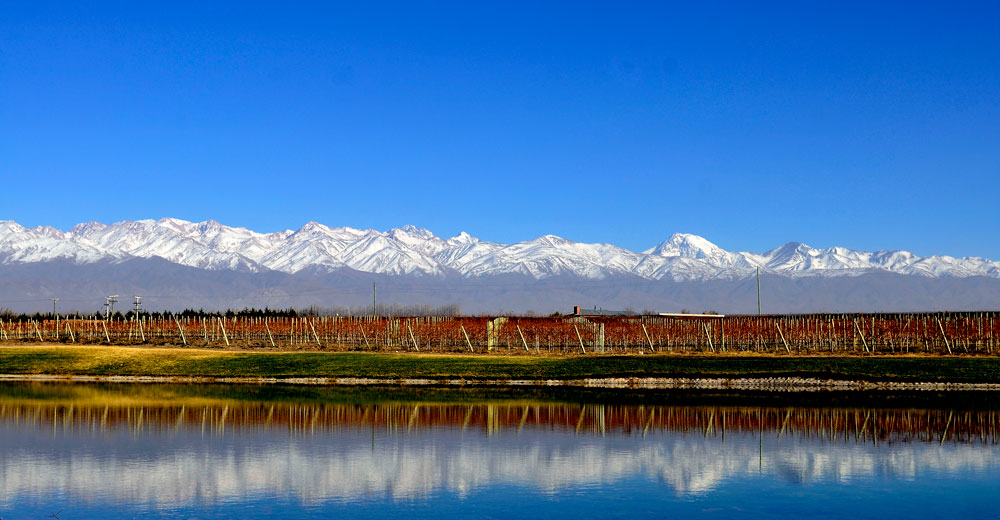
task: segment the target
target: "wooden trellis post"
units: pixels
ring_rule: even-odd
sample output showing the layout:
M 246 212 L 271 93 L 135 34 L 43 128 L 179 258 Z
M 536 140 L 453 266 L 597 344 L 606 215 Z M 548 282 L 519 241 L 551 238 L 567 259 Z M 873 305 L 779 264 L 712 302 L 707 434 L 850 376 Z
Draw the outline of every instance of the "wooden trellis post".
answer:
M 176 317 L 173 317 L 181 337 L 183 345 L 187 346 L 186 338 L 184 334 L 183 329 L 179 321 Z
M 856 317 L 853 321 L 856 330 L 861 339 L 866 353 L 870 353 L 869 347 L 861 330 L 857 322 Z
M 312 320 L 309 320 L 308 322 L 313 335 L 316 342 L 318 346 L 322 347 L 322 345 L 317 334 L 312 322 Z
M 461 330 L 464 336 L 468 346 L 470 352 L 474 352 L 471 342 L 467 333 L 465 329 L 464 330 L 464 325 L 460 325 Z
M 368 338 L 363 326 L 359 324 L 359 328 L 362 334 L 366 347 L 371 348 Z
M 582 342 L 582 337 L 575 323 L 574 322 L 573 326 L 579 341 L 580 346 L 583 353 L 586 354 L 586 352 L 583 341 Z
M 649 345 L 650 351 L 650 352 L 654 352 L 654 348 L 653 343 L 644 324 L 641 324 L 642 329 L 645 336 Z
M 269 328 L 268 322 L 266 318 L 265 317 L 264 323 L 268 338 L 273 348 L 276 348 L 276 345 L 273 339 L 273 337 Z
M 228 339 L 228 335 L 223 321 L 222 322 L 221 318 L 217 318 L 224 340 L 228 348 L 230 345 L 230 343 Z
M 703 322 L 702 325 L 703 328 L 709 345 L 712 352 L 715 352 L 715 350 L 709 330 L 706 323 Z
M 33 325 L 36 332 L 36 334 L 40 342 L 44 341 L 40 333 L 37 323 L 33 320 L 31 322 Z
M 722 352 L 727 350 L 726 344 L 725 329 L 724 325 L 725 323 L 725 318 L 720 319 L 721 346 Z
M 950 346 L 949 341 L 946 335 L 941 322 L 939 318 L 935 317 L 936 321 L 945 343 L 947 349 L 949 354 L 952 354 L 952 350 Z
M 407 328 L 412 342 L 415 350 L 419 352 L 419 348 L 414 336 L 411 328 L 409 324 L 407 322 Z
M 787 351 L 785 352 L 790 354 L 790 349 L 788 344 L 779 325 L 776 323 L 776 327 L 779 333 L 779 335 L 786 350 Z
M 230 345 L 230 343 L 228 339 L 228 335 L 223 322 L 220 317 L 217 317 L 217 321 L 218 323 L 225 342 L 228 348 Z
M 519 325 L 516 325 L 516 328 L 522 340 L 522 343 L 526 351 L 530 353 L 530 349 L 529 349 L 525 340 L 524 336 L 519 327 Z

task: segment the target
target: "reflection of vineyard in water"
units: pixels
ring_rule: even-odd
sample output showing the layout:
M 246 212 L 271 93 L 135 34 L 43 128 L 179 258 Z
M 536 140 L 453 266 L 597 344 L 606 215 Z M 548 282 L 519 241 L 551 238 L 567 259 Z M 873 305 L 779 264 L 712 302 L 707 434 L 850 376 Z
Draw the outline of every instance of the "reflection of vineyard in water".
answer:
M 438 428 L 478 431 L 490 435 L 527 428 L 573 432 L 584 434 L 638 435 L 666 431 L 723 438 L 728 434 L 791 435 L 834 442 L 886 443 L 915 441 L 949 443 L 996 444 L 1000 417 L 996 411 L 750 407 L 595 405 L 517 403 L 435 404 L 373 404 L 363 405 L 229 402 L 151 405 L 47 403 L 7 401 L 0 405 L 0 420 L 9 425 L 46 429 L 54 432 L 74 430 L 97 431 L 126 428 L 136 434 L 174 430 L 193 430 L 217 436 L 244 430 L 281 428 L 298 435 L 340 429 L 374 428 L 393 432 Z
M 897 353 L 992 354 L 1000 332 L 1000 314 L 993 312 L 963 312 L 959 313 L 845 314 L 701 317 L 623 316 L 591 316 L 574 318 L 502 317 L 238 317 L 180 317 L 173 319 L 85 320 L 81 319 L 0 321 L 0 341 L 59 341 L 69 343 L 140 344 L 327 349 L 332 350 L 409 350 L 455 352 L 543 352 L 736 351 Z
M 848 483 L 860 478 L 931 479 L 995 474 L 1000 452 L 996 436 L 1000 421 L 993 394 L 964 394 L 951 398 L 901 393 L 837 394 L 783 398 L 722 393 L 595 393 L 477 389 L 319 388 L 276 385 L 146 385 L 11 383 L 0 387 L 0 508 L 18 503 L 19 497 L 67 496 L 73 505 L 110 500 L 164 507 L 238 503 L 248 497 L 287 500 L 312 507 L 329 501 L 360 503 L 384 500 L 423 500 L 443 494 L 461 497 L 512 485 L 547 497 L 610 486 L 622 491 L 645 482 L 664 492 L 691 496 L 725 488 L 730 481 L 744 486 L 765 476 L 787 483 Z M 830 407 L 841 402 L 866 404 L 858 407 Z

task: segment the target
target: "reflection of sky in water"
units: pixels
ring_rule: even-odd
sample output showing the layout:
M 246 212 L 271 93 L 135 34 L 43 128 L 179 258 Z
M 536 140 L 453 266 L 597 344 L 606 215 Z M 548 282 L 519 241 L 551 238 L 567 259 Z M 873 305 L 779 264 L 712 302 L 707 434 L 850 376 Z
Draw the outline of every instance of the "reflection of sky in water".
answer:
M 9 396 L 0 399 L 0 518 L 41 518 L 62 509 L 59 519 L 106 517 L 242 518 L 363 516 L 468 517 L 662 517 L 666 516 L 841 517 L 882 519 L 906 514 L 915 518 L 997 518 L 991 501 L 1000 486 L 1000 451 L 995 438 L 999 418 L 994 412 L 676 406 L 576 405 L 522 402 L 339 404 L 322 401 L 260 401 L 190 395 L 169 397 L 178 388 L 61 386 L 50 387 L 8 387 Z
M 306 506 L 335 502 L 413 502 L 444 494 L 463 499 L 492 488 L 509 487 L 555 498 L 585 488 L 614 488 L 636 480 L 654 484 L 675 499 L 693 499 L 709 496 L 728 485 L 767 478 L 793 486 L 848 485 L 875 479 L 913 482 L 923 477 L 942 478 L 980 476 L 997 478 L 1000 453 L 995 445 L 914 442 L 876 445 L 848 440 L 809 439 L 802 435 L 765 435 L 762 444 L 756 435 L 739 431 L 726 436 L 675 432 L 597 435 L 529 428 L 487 436 L 478 430 L 464 432 L 452 427 L 388 431 L 375 428 L 352 428 L 297 436 L 278 428 L 214 435 L 192 431 L 131 433 L 122 427 L 103 432 L 43 429 L 8 425 L 0 428 L 0 506 L 8 508 L 25 499 L 60 496 L 70 503 L 128 503 L 163 509 L 233 503 L 258 497 L 282 497 Z

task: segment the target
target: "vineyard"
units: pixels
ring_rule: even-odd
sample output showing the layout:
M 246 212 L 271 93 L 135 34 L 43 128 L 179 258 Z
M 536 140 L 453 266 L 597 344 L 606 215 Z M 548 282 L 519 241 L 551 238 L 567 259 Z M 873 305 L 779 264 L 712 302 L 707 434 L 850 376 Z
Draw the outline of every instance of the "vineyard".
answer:
M 37 342 L 128 345 L 171 345 L 197 347 L 340 351 L 445 352 L 504 354 L 548 354 L 727 352 L 766 352 L 790 354 L 838 353 L 855 354 L 929 353 L 950 355 L 993 354 L 1000 335 L 1000 312 L 776 315 L 762 316 L 696 316 L 480 317 L 208 317 L 142 318 L 101 320 L 65 318 L 40 320 L 27 319 L 0 321 L 0 342 L 16 343 Z

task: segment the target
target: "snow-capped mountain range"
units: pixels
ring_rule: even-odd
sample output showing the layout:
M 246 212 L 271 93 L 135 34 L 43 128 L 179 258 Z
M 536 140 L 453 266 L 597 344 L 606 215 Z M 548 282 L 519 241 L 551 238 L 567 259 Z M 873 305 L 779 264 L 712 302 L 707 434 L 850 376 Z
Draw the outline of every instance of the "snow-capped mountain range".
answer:
M 486 242 L 465 233 L 444 240 L 425 229 L 409 226 L 384 231 L 329 227 L 312 221 L 296 231 L 260 233 L 244 228 L 226 226 L 214 221 L 195 223 L 165 217 L 159 220 L 124 221 L 108 225 L 95 222 L 78 225 L 65 232 L 49 226 L 26 228 L 13 221 L 0 221 L 0 264 L 33 263 L 64 259 L 76 264 L 158 257 L 177 264 L 209 270 L 232 270 L 246 272 L 278 271 L 291 274 L 305 270 L 333 271 L 343 268 L 379 274 L 474 278 L 514 273 L 538 279 L 567 275 L 597 280 L 627 274 L 651 280 L 693 281 L 738 279 L 753 275 L 757 266 L 764 272 L 792 277 L 824 277 L 886 272 L 934 278 L 984 276 L 1000 279 L 1000 263 L 983 258 L 921 257 L 905 251 L 862 252 L 840 247 L 816 249 L 800 243 L 790 243 L 763 253 L 729 252 L 696 235 L 678 233 L 646 251 L 636 252 L 611 245 L 579 243 L 551 235 L 513 244 Z

